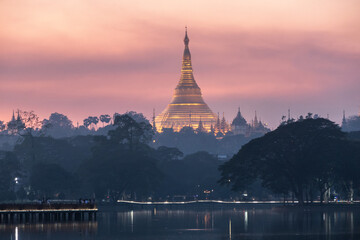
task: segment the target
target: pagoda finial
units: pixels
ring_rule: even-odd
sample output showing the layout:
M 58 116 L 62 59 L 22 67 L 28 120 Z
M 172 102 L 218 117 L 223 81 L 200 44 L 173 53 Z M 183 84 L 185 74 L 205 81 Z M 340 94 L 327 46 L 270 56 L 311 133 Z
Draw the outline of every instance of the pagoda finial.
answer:
M 185 26 L 185 35 L 184 42 L 186 46 L 189 44 L 189 39 L 187 33 L 187 26 Z

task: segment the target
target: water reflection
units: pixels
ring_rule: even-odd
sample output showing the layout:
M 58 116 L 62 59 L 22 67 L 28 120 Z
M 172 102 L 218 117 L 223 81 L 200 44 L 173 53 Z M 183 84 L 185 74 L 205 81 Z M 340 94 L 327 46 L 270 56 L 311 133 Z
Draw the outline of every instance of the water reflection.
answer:
M 248 224 L 248 211 L 245 211 L 244 214 L 244 231 L 247 232 Z
M 195 239 L 206 240 L 219 239 L 242 240 L 261 240 L 296 239 L 342 240 L 347 239 L 351 240 L 360 239 L 360 215 L 358 210 L 345 210 L 331 211 L 309 210 L 261 209 L 202 210 L 181 210 L 153 209 L 138 211 L 115 211 L 99 212 L 97 221 L 89 222 L 34 223 L 20 224 L 0 224 L 0 239 L 34 240 L 63 239 L 75 240 L 82 239 L 131 240 L 143 239 L 154 240 L 177 239 L 182 240 Z
M 18 240 L 18 227 L 16 225 L 15 232 L 15 240 Z
M 231 223 L 231 219 L 229 219 L 229 239 L 231 239 L 232 230 Z
M 0 224 L 0 239 L 22 240 L 27 239 L 54 239 L 57 234 L 65 235 L 69 234 L 69 236 L 73 234 L 84 236 L 91 236 L 97 233 L 98 222 L 72 222 L 66 223 L 62 223 L 34 223 L 12 224 Z M 69 238 L 72 239 L 83 239 L 81 238 Z

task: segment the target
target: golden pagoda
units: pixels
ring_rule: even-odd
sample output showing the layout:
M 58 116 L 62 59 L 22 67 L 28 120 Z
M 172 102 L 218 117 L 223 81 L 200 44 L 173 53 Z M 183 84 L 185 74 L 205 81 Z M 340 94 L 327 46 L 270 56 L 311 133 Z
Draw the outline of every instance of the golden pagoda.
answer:
M 180 81 L 175 89 L 171 103 L 166 107 L 164 111 L 155 118 L 156 127 L 158 131 L 162 132 L 164 128 L 171 128 L 175 131 L 180 131 L 183 127 L 188 126 L 197 129 L 200 121 L 203 127 L 206 131 L 210 131 L 212 125 L 216 123 L 217 117 L 203 100 L 201 91 L 194 78 L 189 47 L 189 40 L 186 28 L 184 41 L 185 47 L 182 61 L 182 65 Z

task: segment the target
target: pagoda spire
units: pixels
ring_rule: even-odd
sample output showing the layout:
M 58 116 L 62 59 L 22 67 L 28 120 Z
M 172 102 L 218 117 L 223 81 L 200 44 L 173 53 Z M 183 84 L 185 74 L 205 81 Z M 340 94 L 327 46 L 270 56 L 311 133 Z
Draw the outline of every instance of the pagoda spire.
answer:
M 238 107 L 238 112 L 235 118 L 242 118 L 241 111 L 240 112 L 240 107 Z
M 201 95 L 201 92 L 194 78 L 193 73 L 191 58 L 191 54 L 189 48 L 189 38 L 187 32 L 187 26 L 185 29 L 184 45 L 185 45 L 182 62 L 181 75 L 180 80 L 177 86 L 177 89 L 189 88 L 193 88 L 197 90 L 199 95 Z
M 203 125 L 201 118 L 201 115 L 200 118 L 198 125 L 198 128 L 196 130 L 197 133 L 204 132 L 206 132 L 206 130 Z
M 158 129 L 169 128 L 175 122 L 174 129 L 176 131 L 180 131 L 183 127 L 192 125 L 196 126 L 197 123 L 192 122 L 200 117 L 204 128 L 208 131 L 210 129 L 211 121 L 216 122 L 216 116 L 204 101 L 202 97 L 201 89 L 199 87 L 194 78 L 191 57 L 189 46 L 189 38 L 187 28 L 185 26 L 184 47 L 180 79 L 174 91 L 172 100 L 168 106 L 163 110 L 164 111 L 155 118 Z
M 15 120 L 20 121 L 21 121 L 20 112 L 20 110 L 17 110 L 17 119 Z
M 11 121 L 15 121 L 15 117 L 14 110 L 13 111 L 12 117 Z
M 254 122 L 253 124 L 255 128 L 258 127 L 259 124 L 257 116 L 257 112 L 255 109 L 255 113 Z

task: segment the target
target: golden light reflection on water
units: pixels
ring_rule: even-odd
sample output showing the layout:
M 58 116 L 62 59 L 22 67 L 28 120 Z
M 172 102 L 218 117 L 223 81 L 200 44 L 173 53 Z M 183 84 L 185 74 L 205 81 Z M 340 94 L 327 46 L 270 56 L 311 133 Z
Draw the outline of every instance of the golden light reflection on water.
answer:
M 92 234 L 97 232 L 98 228 L 98 222 L 94 221 L 88 221 L 84 222 L 73 222 L 51 223 L 34 223 L 12 224 L 0 224 L 0 232 L 12 232 L 11 236 L 17 237 L 18 239 L 22 232 L 46 232 L 50 233 L 54 232 L 73 232 L 75 231 L 91 233 Z

